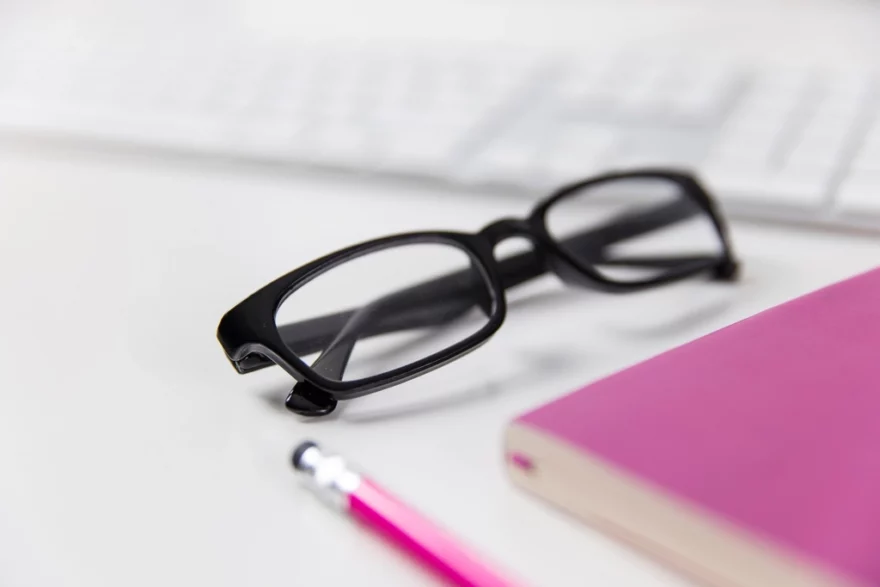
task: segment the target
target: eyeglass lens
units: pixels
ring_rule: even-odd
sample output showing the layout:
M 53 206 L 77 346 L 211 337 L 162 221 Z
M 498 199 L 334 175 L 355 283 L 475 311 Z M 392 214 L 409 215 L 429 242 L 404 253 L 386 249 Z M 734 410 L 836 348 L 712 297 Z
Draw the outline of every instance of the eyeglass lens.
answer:
M 339 264 L 300 286 L 280 306 L 276 315 L 276 325 L 289 349 L 319 374 L 331 380 L 352 381 L 386 373 L 428 357 L 454 345 L 482 329 L 488 322 L 492 306 L 490 286 L 468 252 L 452 244 L 419 242 L 403 244 L 371 252 Z

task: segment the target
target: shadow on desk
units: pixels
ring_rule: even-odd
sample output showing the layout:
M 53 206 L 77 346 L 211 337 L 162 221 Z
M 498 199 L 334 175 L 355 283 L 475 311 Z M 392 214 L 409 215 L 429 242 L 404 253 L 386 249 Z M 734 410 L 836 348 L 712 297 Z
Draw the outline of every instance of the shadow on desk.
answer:
M 302 420 L 308 424 L 333 420 L 356 424 L 365 424 L 397 418 L 456 409 L 493 399 L 504 393 L 514 393 L 535 388 L 536 384 L 551 377 L 582 368 L 586 359 L 583 349 L 548 345 L 544 351 L 514 351 L 515 356 L 506 357 L 501 368 L 479 369 L 477 376 L 454 377 L 453 381 L 467 381 L 464 385 L 451 384 L 447 381 L 438 385 L 432 374 L 400 386 L 405 389 L 423 382 L 421 397 L 414 400 L 407 393 L 407 400 L 392 403 L 383 401 L 372 407 L 358 405 L 357 409 L 347 409 L 351 402 L 341 402 L 334 413 L 324 418 Z M 625 338 L 640 336 L 649 339 L 670 335 L 686 335 L 724 314 L 736 297 L 729 295 L 708 295 L 680 307 L 681 311 L 671 312 L 639 327 L 633 325 L 621 326 L 619 333 Z M 607 294 L 566 290 L 541 292 L 509 301 L 509 313 L 524 315 L 527 311 L 567 314 L 578 308 L 590 309 L 590 301 Z M 284 401 L 292 386 L 292 381 L 281 387 L 274 387 L 257 392 L 263 401 L 274 409 L 287 413 Z M 353 402 L 363 402 L 380 399 L 378 395 Z M 422 337 L 429 340 L 435 333 L 429 332 Z M 449 365 L 441 370 L 455 369 L 457 365 Z M 503 327 L 497 336 L 505 336 Z M 394 393 L 388 389 L 378 394 Z M 392 398 L 399 399 L 400 394 L 393 394 Z M 553 315 L 548 320 L 559 319 Z

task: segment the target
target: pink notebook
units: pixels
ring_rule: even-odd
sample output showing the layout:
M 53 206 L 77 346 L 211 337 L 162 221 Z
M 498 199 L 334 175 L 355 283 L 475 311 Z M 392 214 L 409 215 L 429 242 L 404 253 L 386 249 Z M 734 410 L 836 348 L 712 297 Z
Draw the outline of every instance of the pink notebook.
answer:
M 880 268 L 778 306 L 595 383 L 518 418 L 506 431 L 506 451 L 510 476 L 519 485 L 658 558 L 704 584 L 723 586 L 880 586 Z

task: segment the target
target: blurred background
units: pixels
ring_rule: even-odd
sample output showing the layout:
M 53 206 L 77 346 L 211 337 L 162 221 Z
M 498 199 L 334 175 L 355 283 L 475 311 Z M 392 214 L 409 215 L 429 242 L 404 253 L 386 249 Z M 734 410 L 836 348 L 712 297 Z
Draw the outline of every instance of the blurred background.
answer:
M 880 4 L 870 0 L 752 1 L 541 1 L 406 2 L 390 0 L 310 2 L 259 1 L 235 2 L 122 2 L 118 1 L 0 2 L 0 128 L 7 139 L 64 141 L 77 147 L 149 150 L 158 156 L 222 157 L 231 162 L 279 163 L 299 172 L 318 169 L 409 178 L 465 188 L 503 188 L 503 194 L 538 196 L 554 185 L 604 169 L 649 165 L 698 168 L 737 217 L 878 230 L 880 215 L 872 195 L 880 183 L 880 133 L 878 129 L 876 63 Z
M 579 1 L 489 0 L 415 3 L 393 0 L 306 2 L 271 0 L 224 2 L 189 0 L 182 2 L 151 2 L 87 0 L 21 2 L 3 1 L 4 38 L 14 31 L 35 27 L 45 34 L 96 35 L 144 35 L 161 44 L 182 35 L 205 35 L 189 38 L 194 43 L 230 36 L 246 41 L 294 42 L 305 38 L 442 40 L 513 41 L 519 45 L 614 46 L 635 41 L 674 44 L 699 52 L 720 46 L 764 56 L 799 56 L 797 51 L 821 46 L 815 53 L 852 57 L 852 50 L 863 50 L 861 57 L 868 60 L 877 42 L 874 34 L 877 15 L 876 2 L 869 0 L 786 0 L 727 2 L 716 0 L 679 0 L 658 5 L 644 0 L 602 1 Z

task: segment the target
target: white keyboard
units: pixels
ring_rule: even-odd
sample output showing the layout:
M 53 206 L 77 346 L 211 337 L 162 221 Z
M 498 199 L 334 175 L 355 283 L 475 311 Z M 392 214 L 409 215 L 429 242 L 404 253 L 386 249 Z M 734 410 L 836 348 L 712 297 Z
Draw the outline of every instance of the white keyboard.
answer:
M 560 54 L 466 47 L 245 47 L 226 44 L 157 45 L 118 38 L 112 44 L 69 42 L 11 35 L 0 40 L 0 130 L 87 139 L 362 172 L 411 176 L 460 185 L 501 187 L 507 193 L 538 197 L 557 184 L 609 169 L 642 166 L 695 167 L 732 216 L 880 230 L 880 80 L 874 72 L 763 67 L 686 54 L 626 52 L 602 55 Z

